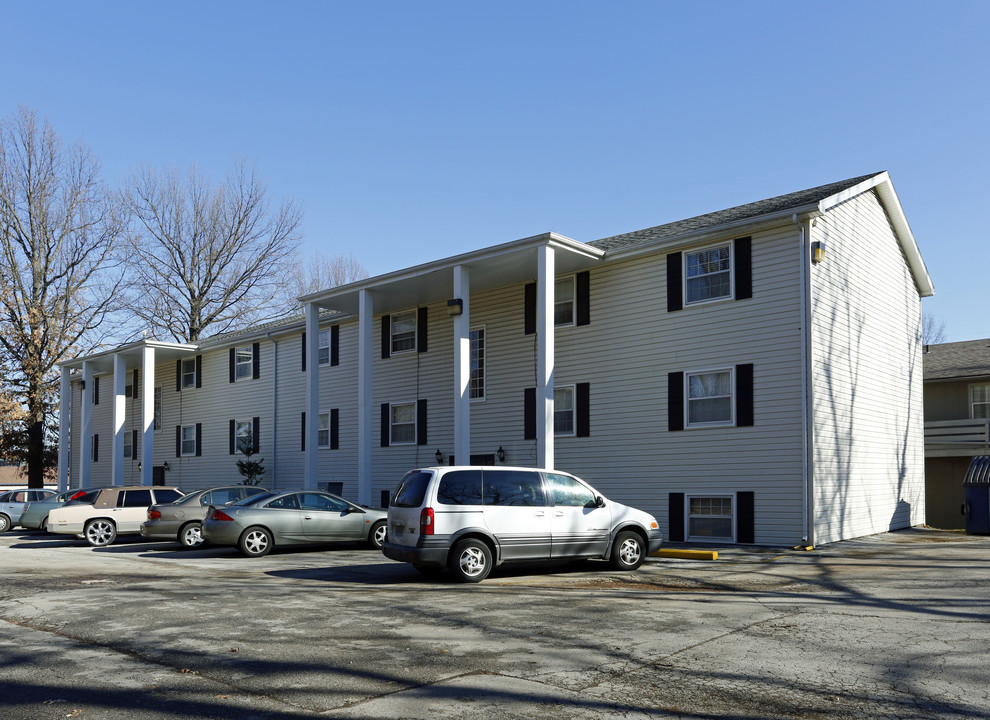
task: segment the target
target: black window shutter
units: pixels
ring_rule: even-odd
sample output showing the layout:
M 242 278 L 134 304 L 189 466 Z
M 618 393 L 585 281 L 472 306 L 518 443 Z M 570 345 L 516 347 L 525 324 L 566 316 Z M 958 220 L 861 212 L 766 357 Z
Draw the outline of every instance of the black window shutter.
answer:
M 196 440 L 196 451 L 195 453 L 197 457 L 201 456 L 202 452 L 202 424 L 197 422 L 195 426 Z
M 181 425 L 176 425 L 176 445 L 175 454 L 176 458 L 181 457 L 182 426 Z
M 330 327 L 330 362 L 331 366 L 339 366 L 339 343 L 340 325 L 335 325 Z
M 306 342 L 307 344 L 307 333 L 304 331 L 301 336 L 301 371 L 306 371 L 307 353 Z
M 98 376 L 93 378 L 93 405 L 99 405 L 99 382 L 100 378 Z
M 741 364 L 736 366 L 736 425 L 741 427 L 754 425 L 754 387 L 753 364 Z
M 182 385 L 182 360 L 178 359 L 176 362 L 176 391 L 181 393 Z
M 139 384 L 140 376 L 140 372 L 138 368 L 133 371 L 132 386 L 132 399 L 139 399 L 140 395 Z
M 99 435 L 94 433 L 92 444 L 92 462 L 98 462 L 99 456 Z
M 752 544 L 755 543 L 755 493 L 751 491 L 745 491 L 736 493 L 736 510 L 737 514 L 736 523 L 736 539 L 738 543 Z
M 668 312 L 678 311 L 683 308 L 682 289 L 682 254 L 678 252 L 667 254 L 667 277 L 666 281 L 667 289 L 667 308 Z
M 339 409 L 330 409 L 330 449 L 335 450 L 339 449 Z
M 528 440 L 532 439 L 536 439 L 536 388 L 524 388 L 524 439 Z
M 236 446 L 236 419 L 230 419 L 229 424 L 229 454 L 234 455 L 237 449 Z
M 307 433 L 306 416 L 306 412 L 301 412 L 301 451 L 305 452 L 306 448 L 306 437 Z
M 260 452 L 260 417 L 252 417 L 252 450 L 255 454 Z
M 735 286 L 735 300 L 752 298 L 752 278 L 751 237 L 745 237 L 734 240 Z
M 417 314 L 417 330 L 416 334 L 417 340 L 417 352 L 424 353 L 428 351 L 428 308 L 424 306 L 419 308 Z
M 229 353 L 229 382 L 234 384 L 236 377 L 235 373 L 236 371 L 235 348 L 231 347 Z
M 253 379 L 260 379 L 260 342 L 256 342 L 252 344 L 252 357 Z
M 581 437 L 586 437 L 590 436 L 590 383 L 578 383 L 575 388 L 576 424 L 576 436 Z
M 380 428 L 380 447 L 388 447 L 390 443 L 390 405 L 387 403 L 381 403 Z
M 680 431 L 684 429 L 684 376 L 683 372 L 673 372 L 668 374 L 668 431 Z
M 536 283 L 527 283 L 524 288 L 524 334 L 534 334 L 536 330 L 537 289 Z
M 131 459 L 135 459 L 138 455 L 138 430 L 132 430 L 132 452 Z
M 202 355 L 197 355 L 195 359 L 195 372 L 196 376 L 195 385 L 198 389 L 202 387 Z
M 668 539 L 673 542 L 683 542 L 685 538 L 684 517 L 684 508 L 685 498 L 684 493 L 670 493 L 668 503 Z
M 576 279 L 576 325 L 581 326 L 590 324 L 590 271 L 584 271 L 577 274 Z
M 427 399 L 418 399 L 416 408 L 417 414 L 417 445 L 426 445 L 428 441 L 427 422 Z
M 381 319 L 381 358 L 386 359 L 390 358 L 391 340 L 390 315 L 383 315 Z

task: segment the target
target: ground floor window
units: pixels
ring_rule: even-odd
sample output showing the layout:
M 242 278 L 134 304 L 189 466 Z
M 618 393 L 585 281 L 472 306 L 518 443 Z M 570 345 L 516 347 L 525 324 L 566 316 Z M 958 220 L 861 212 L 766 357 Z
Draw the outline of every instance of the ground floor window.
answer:
M 734 541 L 734 504 L 732 496 L 688 496 L 688 529 L 688 540 L 717 540 Z

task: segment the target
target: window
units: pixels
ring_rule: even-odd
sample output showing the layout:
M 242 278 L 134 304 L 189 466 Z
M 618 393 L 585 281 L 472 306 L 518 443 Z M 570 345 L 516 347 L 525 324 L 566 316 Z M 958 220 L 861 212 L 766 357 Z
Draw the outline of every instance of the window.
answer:
M 284 509 L 300 510 L 298 494 L 289 494 L 276 499 L 266 505 L 267 508 Z
M 325 365 L 330 364 L 331 333 L 330 329 L 326 329 L 319 332 L 318 341 L 318 365 Z
M 162 403 L 163 393 L 163 389 L 160 385 L 155 387 L 154 392 L 154 416 L 153 427 L 156 432 L 161 430 L 163 425 L 162 412 L 163 407 Z
M 530 471 L 483 471 L 483 482 L 484 505 L 493 506 L 546 506 L 539 473 Z
M 181 385 L 182 389 L 196 387 L 196 358 L 189 358 L 181 360 Z
M 416 403 L 404 403 L 406 404 L 391 404 L 390 444 L 411 444 L 416 442 Z
M 575 435 L 574 391 L 573 387 L 558 387 L 554 389 L 554 435 Z
M 712 371 L 686 374 L 688 403 L 687 412 L 687 426 L 721 424 L 733 424 L 733 382 L 731 370 Z
M 485 398 L 485 328 L 477 328 L 470 331 L 470 361 L 471 365 L 469 394 L 472 400 Z
M 181 426 L 180 447 L 180 456 L 194 456 L 196 453 L 196 425 Z
M 732 297 L 731 244 L 726 244 L 684 253 L 685 265 L 685 296 L 687 304 L 703 302 Z
M 251 346 L 239 347 L 235 349 L 235 379 L 238 380 L 252 378 L 253 374 L 253 350 Z
M 732 541 L 734 536 L 733 525 L 733 496 L 708 496 L 702 497 L 688 496 L 688 540 L 695 539 L 718 539 Z
M 253 423 L 251 420 L 245 421 L 236 420 L 235 423 L 235 445 L 236 451 L 243 454 L 252 449 L 254 444 L 253 433 Z
M 318 447 L 323 448 L 330 448 L 330 412 L 320 412 L 318 418 Z
M 990 418 L 990 384 L 970 385 L 971 418 L 975 419 Z
M 554 506 L 585 507 L 594 507 L 596 503 L 596 498 L 593 492 L 588 488 L 573 478 L 563 475 L 548 472 L 547 477 Z
M 555 325 L 569 325 L 574 324 L 575 277 L 571 276 L 565 278 L 557 279 L 555 283 L 555 288 L 554 321 Z
M 458 470 L 445 473 L 438 484 L 437 491 L 437 503 L 451 505 L 478 505 L 482 504 L 483 491 L 482 470 Z
M 117 501 L 117 507 L 147 507 L 153 504 L 152 494 L 150 489 L 146 490 L 129 490 L 121 492 L 118 496 Z
M 414 309 L 406 312 L 396 313 L 391 316 L 391 352 L 396 353 L 414 350 L 416 347 L 416 325 L 417 313 Z
M 98 462 L 99 454 L 99 434 L 92 434 L 92 445 L 91 452 L 92 462 Z
M 132 433 L 125 431 L 123 435 L 123 459 L 132 459 L 135 457 L 133 443 L 132 444 L 133 437 Z

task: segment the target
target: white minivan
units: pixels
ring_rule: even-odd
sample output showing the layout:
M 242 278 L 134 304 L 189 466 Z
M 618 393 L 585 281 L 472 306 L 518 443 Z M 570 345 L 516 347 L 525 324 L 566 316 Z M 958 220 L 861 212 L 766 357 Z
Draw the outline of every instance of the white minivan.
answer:
M 581 479 L 564 472 L 505 466 L 482 467 L 452 466 L 411 470 L 400 480 L 388 509 L 387 534 L 382 553 L 390 559 L 412 563 L 418 569 L 426 573 L 447 567 L 456 578 L 465 582 L 481 582 L 495 565 L 507 562 L 596 558 L 609 560 L 616 570 L 638 569 L 645 557 L 660 548 L 663 539 L 656 519 L 647 513 L 604 498 Z

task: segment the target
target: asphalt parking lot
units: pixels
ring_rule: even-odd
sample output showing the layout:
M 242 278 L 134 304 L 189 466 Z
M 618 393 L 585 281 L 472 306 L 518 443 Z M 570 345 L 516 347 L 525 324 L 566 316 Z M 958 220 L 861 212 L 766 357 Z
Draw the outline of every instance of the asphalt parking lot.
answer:
M 990 718 L 990 539 L 915 528 L 806 551 L 724 548 L 716 562 L 652 558 L 636 573 L 616 573 L 603 564 L 502 568 L 478 586 L 428 576 L 357 546 L 277 552 L 251 560 L 228 548 L 181 551 L 173 545 L 126 538 L 99 550 L 61 536 L 17 531 L 0 536 L 0 663 L 0 715 L 4 720 L 72 718 L 214 718 L 246 720 L 312 718 Z

